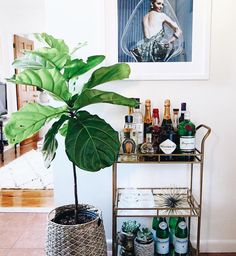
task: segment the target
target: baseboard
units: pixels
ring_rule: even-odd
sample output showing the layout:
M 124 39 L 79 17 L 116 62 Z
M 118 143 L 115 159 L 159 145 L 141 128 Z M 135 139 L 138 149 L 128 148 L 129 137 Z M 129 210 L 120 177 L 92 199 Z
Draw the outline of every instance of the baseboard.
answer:
M 201 252 L 212 253 L 214 253 L 219 252 L 217 253 L 228 252 L 235 253 L 236 251 L 236 240 L 204 240 L 206 241 L 201 241 Z M 112 251 L 112 240 L 108 238 L 107 243 L 108 251 Z

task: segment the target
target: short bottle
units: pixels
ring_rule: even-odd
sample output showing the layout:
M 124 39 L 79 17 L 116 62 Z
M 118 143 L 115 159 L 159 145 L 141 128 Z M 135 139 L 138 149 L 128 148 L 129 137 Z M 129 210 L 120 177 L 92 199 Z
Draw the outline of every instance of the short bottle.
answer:
M 153 161 L 153 156 L 152 156 L 154 153 L 154 149 L 152 143 L 152 133 L 150 132 L 146 134 L 146 138 L 145 142 L 141 145 L 140 150 L 141 153 L 144 154 L 148 154 L 145 156 L 143 156 L 144 161 Z
M 151 107 L 151 100 L 147 99 L 145 102 L 145 107 L 144 122 L 144 142 L 146 138 L 146 134 L 149 130 L 152 125 Z
M 135 129 L 137 133 L 137 145 L 140 146 L 144 141 L 144 128 L 143 119 L 143 115 L 140 109 L 140 100 L 139 98 L 135 98 L 136 101 L 139 102 L 139 105 L 134 108 L 134 110 L 132 114 L 133 118 L 133 124 Z
M 176 158 L 178 157 L 170 155 L 173 154 L 178 153 L 178 135 L 174 130 L 170 114 L 170 100 L 166 99 L 164 105 L 164 115 L 161 127 L 160 140 L 160 146 L 159 144 L 160 153 L 165 154 L 164 156 L 161 156 L 161 160 L 164 161 L 172 161 L 178 159 Z
M 156 252 L 158 256 L 168 256 L 169 254 L 169 230 L 166 219 L 165 217 L 160 217 L 158 223 L 158 225 L 156 231 Z
M 187 153 L 193 154 L 195 149 L 195 138 L 196 128 L 194 124 L 190 121 L 190 116 L 189 112 L 185 112 L 184 119 L 179 125 L 178 127 L 179 143 L 179 147 L 180 153 L 189 154 Z M 186 155 L 187 156 L 181 156 L 181 159 L 187 161 L 192 161 L 194 160 L 194 156 L 190 156 Z
M 187 256 L 188 252 L 188 231 L 186 222 L 184 217 L 179 217 L 176 225 L 175 232 L 175 256 Z

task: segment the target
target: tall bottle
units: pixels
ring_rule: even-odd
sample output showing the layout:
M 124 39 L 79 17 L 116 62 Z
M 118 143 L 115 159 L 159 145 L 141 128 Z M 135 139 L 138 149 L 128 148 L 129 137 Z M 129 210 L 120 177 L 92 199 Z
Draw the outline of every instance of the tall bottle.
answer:
M 136 131 L 133 128 L 132 121 L 133 123 L 133 117 L 130 115 L 126 115 L 125 118 L 125 123 L 124 128 L 121 132 L 120 138 L 121 142 L 121 150 L 123 154 L 125 154 L 121 160 L 128 161 L 136 160 L 136 155 L 133 155 L 136 153 L 137 135 Z
M 178 132 L 177 131 L 179 123 L 179 116 L 178 118 L 179 113 L 179 109 L 178 108 L 174 108 L 173 111 L 173 125 L 174 131 Z
M 161 156 L 161 160 L 166 161 L 172 161 L 177 159 L 178 158 L 169 154 L 172 154 L 177 153 L 178 141 L 178 135 L 174 130 L 170 114 L 170 101 L 171 100 L 167 99 L 164 104 L 164 115 L 161 127 L 160 140 L 160 146 L 159 144 L 160 153 L 165 154 L 165 156 Z
M 188 252 L 188 231 L 186 222 L 184 217 L 179 217 L 176 225 L 175 232 L 175 256 L 187 256 Z
M 169 230 L 166 219 L 165 217 L 160 217 L 158 223 L 158 225 L 156 231 L 156 240 L 157 238 L 156 245 L 156 252 L 158 256 L 168 256 L 169 254 Z
M 171 256 L 174 255 L 174 251 L 175 237 L 175 230 L 178 219 L 177 217 L 169 217 L 169 223 L 170 239 L 170 248 Z
M 160 136 L 161 129 L 160 125 L 159 110 L 158 108 L 154 108 L 153 111 L 153 116 L 152 114 L 153 120 L 153 124 L 151 128 L 152 134 L 152 142 L 154 150 L 154 153 L 159 153 Z
M 144 141 L 146 138 L 146 134 L 149 130 L 152 125 L 151 107 L 151 102 L 148 98 L 145 102 L 145 107 L 144 122 Z
M 184 115 L 186 111 L 186 103 L 184 102 L 182 103 L 181 104 L 181 111 L 179 119 L 179 123 L 183 121 L 184 119 Z
M 139 102 L 139 105 L 134 108 L 134 112 L 132 113 L 133 119 L 133 124 L 135 129 L 137 133 L 137 143 L 139 147 L 144 141 L 144 128 L 143 119 L 143 115 L 140 109 L 140 100 L 139 98 L 135 98 L 136 101 Z
M 190 120 L 190 116 L 189 112 L 185 112 L 184 119 L 179 125 L 178 128 L 178 133 L 180 138 L 179 141 L 179 147 L 180 153 L 184 153 L 185 154 L 190 153 L 194 153 L 195 147 L 195 136 L 196 130 L 195 126 Z M 194 159 L 194 157 L 192 156 L 181 156 L 182 160 L 189 161 L 195 160 Z

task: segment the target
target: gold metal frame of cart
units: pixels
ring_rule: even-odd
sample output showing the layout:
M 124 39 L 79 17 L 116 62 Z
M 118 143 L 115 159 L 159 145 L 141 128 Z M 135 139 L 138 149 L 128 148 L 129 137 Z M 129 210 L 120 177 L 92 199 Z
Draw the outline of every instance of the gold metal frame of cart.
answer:
M 211 128 L 205 125 L 201 124 L 196 128 L 197 132 L 202 128 L 207 129 L 202 137 L 200 146 L 200 150 L 196 148 L 193 154 L 170 154 L 173 156 L 193 156 L 193 161 L 162 161 L 161 158 L 162 154 L 154 154 L 150 155 L 156 157 L 156 161 L 143 161 L 143 156 L 149 156 L 142 154 L 136 154 L 132 161 L 124 161 L 121 159 L 123 155 L 119 155 L 117 162 L 113 164 L 112 173 L 112 188 L 113 186 L 112 195 L 112 256 L 118 256 L 117 231 L 117 218 L 124 217 L 140 217 L 177 216 L 175 217 L 181 216 L 188 217 L 189 237 L 190 239 L 191 217 L 197 217 L 197 238 L 196 249 L 192 248 L 191 243 L 189 246 L 190 255 L 199 255 L 200 251 L 200 243 L 201 221 L 202 201 L 203 179 L 204 155 L 204 150 L 205 142 L 207 138 L 211 132 Z M 138 208 L 122 207 L 122 208 L 118 206 L 120 193 L 123 188 L 117 188 L 117 164 L 124 164 L 122 163 L 129 164 L 137 163 L 144 164 L 190 164 L 191 167 L 190 172 L 190 181 L 189 188 L 174 188 L 177 189 L 185 190 L 188 206 L 186 207 L 175 209 L 170 213 L 168 213 L 168 209 L 155 205 L 155 207 L 146 207 Z M 197 202 L 192 193 L 193 191 L 193 170 L 195 164 L 200 164 L 200 171 L 199 198 L 199 202 Z M 150 212 L 153 214 L 140 215 L 136 214 L 132 214 L 132 211 L 137 211 L 139 210 Z M 162 189 L 168 189 L 166 188 L 136 188 L 139 189 L 149 189 L 155 196 L 155 190 Z M 122 211 L 127 211 L 131 213 L 131 214 L 122 214 Z M 155 211 L 155 214 L 152 212 Z

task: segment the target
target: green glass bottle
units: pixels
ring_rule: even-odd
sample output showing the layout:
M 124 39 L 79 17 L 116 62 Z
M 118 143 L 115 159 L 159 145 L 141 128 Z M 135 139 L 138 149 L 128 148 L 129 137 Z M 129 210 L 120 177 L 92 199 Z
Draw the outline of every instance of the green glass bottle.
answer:
M 179 217 L 176 225 L 175 232 L 175 256 L 187 256 L 188 252 L 188 231 L 186 222 L 184 217 Z
M 156 252 L 158 256 L 168 256 L 169 254 L 169 230 L 166 219 L 165 217 L 160 217 L 157 228 L 156 233 Z
M 184 153 L 185 154 L 190 153 L 194 153 L 195 147 L 195 136 L 196 130 L 195 126 L 190 120 L 190 116 L 189 112 L 186 112 L 184 116 L 184 120 L 180 123 L 178 127 L 179 143 L 179 147 L 180 153 Z M 180 158 L 185 161 L 193 161 L 195 157 L 191 156 L 184 156 Z
M 178 219 L 177 217 L 170 217 L 169 220 L 170 237 L 170 247 L 171 255 L 174 255 L 174 251 L 175 237 L 175 229 Z

